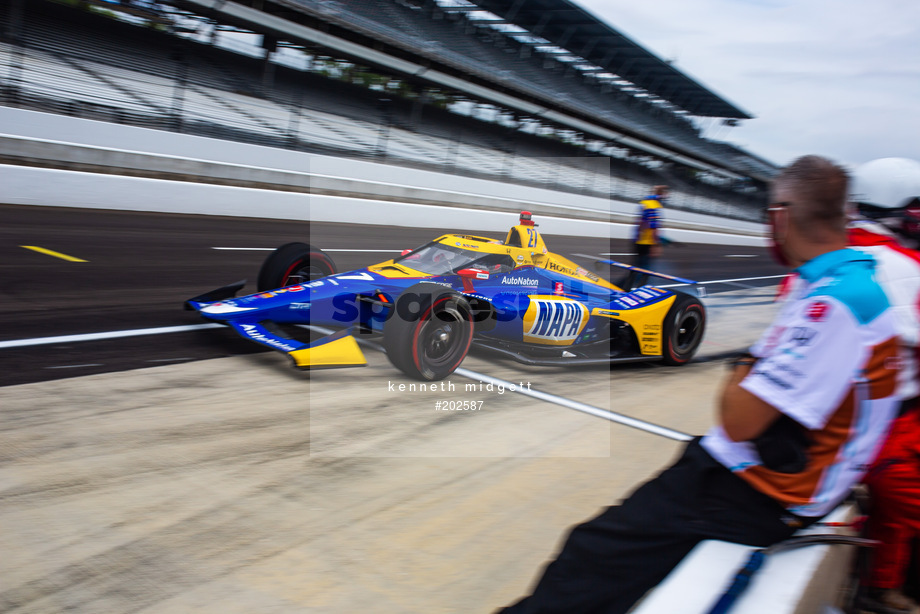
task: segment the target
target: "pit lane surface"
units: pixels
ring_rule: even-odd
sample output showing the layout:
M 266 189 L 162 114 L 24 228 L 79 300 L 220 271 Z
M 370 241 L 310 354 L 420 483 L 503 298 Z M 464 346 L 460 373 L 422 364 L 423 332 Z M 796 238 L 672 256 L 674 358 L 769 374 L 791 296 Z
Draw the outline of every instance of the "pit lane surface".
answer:
M 569 527 L 619 499 L 672 460 L 679 443 L 504 390 L 465 391 L 470 379 L 452 375 L 453 392 L 398 390 L 414 383 L 396 373 L 382 354 L 368 350 L 368 368 L 307 373 L 291 370 L 283 356 L 269 352 L 0 388 L 0 552 L 0 612 L 301 612 L 346 613 L 487 612 L 522 595 Z M 701 433 L 711 422 L 714 394 L 725 373 L 723 363 L 702 362 L 679 368 L 639 365 L 611 369 L 537 369 L 473 356 L 463 367 L 688 433 Z M 702 353 L 704 357 L 752 340 L 770 318 L 769 289 L 728 293 L 708 299 L 711 327 Z M 437 411 L 437 400 L 482 401 L 477 411 Z
M 399 250 L 415 247 L 445 232 L 459 232 L 464 229 L 422 229 L 106 211 L 42 207 L 0 206 L 0 271 L 4 280 L 0 305 L 0 343 L 18 340 L 202 324 L 202 319 L 180 308 L 185 299 L 239 279 L 249 279 L 248 291 L 255 291 L 255 280 L 266 250 L 289 241 L 306 241 L 329 251 L 342 272 L 389 259 Z M 198 330 L 185 333 L 7 348 L 0 347 L 0 386 L 265 351 L 226 330 Z M 683 244 L 668 247 L 658 268 L 663 272 L 702 281 L 760 277 L 780 274 L 763 249 Z M 627 242 L 554 236 L 551 220 L 537 220 L 550 248 L 591 269 L 596 258 L 629 259 Z M 709 293 L 738 287 L 738 283 L 707 285 Z M 739 285 L 774 284 L 776 279 L 745 281 Z M 37 247 L 52 253 L 36 251 L 22 246 Z M 517 221 L 509 215 L 509 226 Z
M 309 372 L 291 370 L 285 357 L 273 352 L 228 355 L 251 347 L 223 331 L 207 331 L 5 350 L 4 371 L 39 373 L 34 383 L 0 386 L 0 578 L 0 612 L 487 612 L 522 595 L 569 527 L 617 500 L 670 461 L 679 443 L 506 390 L 467 389 L 479 373 L 695 435 L 711 424 L 714 394 L 725 373 L 721 362 L 701 362 L 676 369 L 649 364 L 583 369 L 535 368 L 476 354 L 462 364 L 474 377 L 451 376 L 453 390 L 419 391 L 378 352 L 367 350 L 368 368 Z M 11 283 L 3 290 L 24 302 L 13 324 L 4 313 L 3 339 L 199 323 L 177 305 L 186 297 L 253 273 L 266 252 L 213 251 L 214 246 L 264 247 L 311 236 L 305 226 L 290 223 L 48 210 L 2 209 L 12 223 L 3 224 L 3 272 L 33 286 L 28 296 Z M 702 358 L 744 346 L 755 338 L 771 316 L 770 287 L 714 294 L 706 299 L 710 320 Z M 399 248 L 421 244 L 438 232 L 313 225 L 311 242 L 335 249 L 360 247 Z M 704 279 L 750 277 L 762 258 L 726 258 L 746 251 L 675 246 L 665 263 L 675 274 L 688 275 L 692 258 L 715 270 Z M 620 252 L 626 246 L 546 235 L 551 249 L 565 253 Z M 96 374 L 39 369 L 62 359 L 105 362 Z M 365 253 L 333 252 L 342 269 L 384 259 Z M 15 246 L 36 245 L 90 261 L 74 263 Z M 437 401 L 482 402 L 476 411 L 437 410 Z M 187 357 L 184 364 L 145 362 L 172 353 Z

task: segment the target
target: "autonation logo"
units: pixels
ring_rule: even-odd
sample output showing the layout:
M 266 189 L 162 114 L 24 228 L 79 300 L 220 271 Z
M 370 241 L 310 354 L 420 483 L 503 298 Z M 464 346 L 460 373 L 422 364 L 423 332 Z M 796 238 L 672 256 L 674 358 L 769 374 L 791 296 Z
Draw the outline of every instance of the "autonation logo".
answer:
M 538 280 L 533 278 L 517 277 L 506 277 L 501 280 L 502 285 L 509 284 L 527 286 L 537 286 L 539 282 Z

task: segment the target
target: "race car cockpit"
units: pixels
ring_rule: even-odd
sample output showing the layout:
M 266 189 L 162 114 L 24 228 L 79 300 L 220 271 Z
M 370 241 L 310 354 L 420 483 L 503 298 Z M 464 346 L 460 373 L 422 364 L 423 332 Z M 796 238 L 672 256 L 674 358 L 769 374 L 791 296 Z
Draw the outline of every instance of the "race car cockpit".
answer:
M 432 242 L 394 260 L 394 262 L 431 275 L 448 275 L 455 274 L 460 270 L 469 268 L 480 269 L 491 274 L 503 273 L 508 272 L 515 268 L 514 259 L 505 254 L 474 251 L 437 242 Z
M 521 211 L 519 219 L 519 224 L 510 229 L 503 245 L 520 248 L 531 249 L 535 253 L 545 254 L 547 250 L 544 242 L 539 232 L 535 229 L 536 225 L 532 219 L 532 214 L 528 211 Z

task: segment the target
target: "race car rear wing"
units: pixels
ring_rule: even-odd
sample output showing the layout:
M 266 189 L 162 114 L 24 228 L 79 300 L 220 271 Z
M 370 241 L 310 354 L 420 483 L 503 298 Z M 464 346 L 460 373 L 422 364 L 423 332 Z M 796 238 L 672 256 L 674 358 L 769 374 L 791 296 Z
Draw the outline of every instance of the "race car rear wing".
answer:
M 622 287 L 627 291 L 631 291 L 640 285 L 635 283 L 640 279 L 644 279 L 650 277 L 654 277 L 694 286 L 700 282 L 688 279 L 656 272 L 611 260 L 598 260 L 597 263 L 628 270 L 629 274 L 626 279 Z

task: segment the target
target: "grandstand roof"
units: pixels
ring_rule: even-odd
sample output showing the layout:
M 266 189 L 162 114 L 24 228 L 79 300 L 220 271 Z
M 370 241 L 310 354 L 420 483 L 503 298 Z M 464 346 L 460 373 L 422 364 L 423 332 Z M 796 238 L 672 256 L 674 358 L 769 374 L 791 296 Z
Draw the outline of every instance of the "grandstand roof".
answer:
M 711 91 L 677 69 L 670 63 L 659 58 L 601 20 L 569 0 L 469 0 L 483 9 L 492 13 L 586 59 L 592 63 L 611 72 L 697 116 L 751 119 L 750 115 Z

